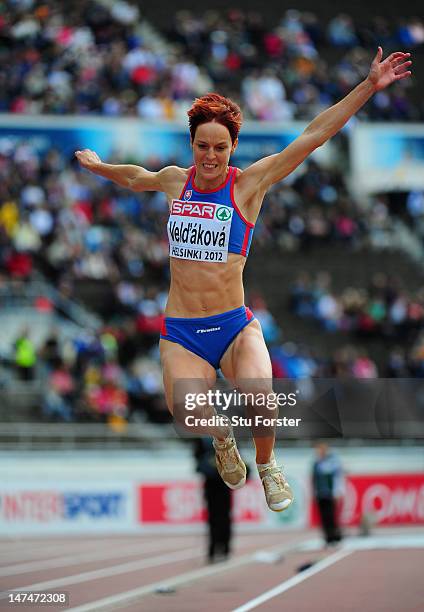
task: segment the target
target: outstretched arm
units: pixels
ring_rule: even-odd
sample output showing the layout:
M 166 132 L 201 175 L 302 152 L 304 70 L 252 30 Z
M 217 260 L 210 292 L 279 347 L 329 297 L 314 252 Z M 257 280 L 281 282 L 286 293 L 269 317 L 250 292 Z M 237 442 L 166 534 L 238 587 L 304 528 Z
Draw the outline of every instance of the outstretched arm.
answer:
M 133 191 L 161 191 L 172 194 L 185 179 L 184 173 L 183 169 L 172 166 L 167 167 L 157 172 L 151 172 L 142 167 L 135 165 L 121 165 L 109 164 L 102 162 L 97 153 L 88 149 L 75 152 L 75 156 L 78 160 L 81 166 L 98 175 L 113 181 L 122 187 L 127 188 Z
M 408 69 L 412 62 L 408 59 L 411 53 L 395 52 L 382 61 L 383 48 L 379 47 L 377 53 L 371 65 L 370 71 L 366 79 L 359 84 L 344 98 L 339 102 L 321 113 L 310 123 L 301 135 L 281 152 L 258 161 L 241 174 L 241 183 L 245 182 L 247 189 L 249 184 L 256 190 L 259 184 L 261 190 L 265 191 L 273 184 L 283 179 L 295 169 L 313 151 L 337 133 L 356 112 L 368 101 L 373 94 L 395 82 L 408 77 L 411 73 Z

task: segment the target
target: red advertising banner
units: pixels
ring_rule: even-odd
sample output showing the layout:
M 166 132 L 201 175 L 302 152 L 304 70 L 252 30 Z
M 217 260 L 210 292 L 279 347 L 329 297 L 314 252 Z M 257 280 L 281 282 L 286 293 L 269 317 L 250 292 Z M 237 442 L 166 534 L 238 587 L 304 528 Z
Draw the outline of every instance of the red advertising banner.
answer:
M 202 487 L 200 483 L 194 482 L 181 482 L 171 483 L 145 484 L 140 486 L 138 491 L 139 501 L 139 523 L 148 524 L 186 525 L 204 522 L 206 518 L 206 510 L 204 504 Z M 256 481 L 247 483 L 245 487 L 233 493 L 233 515 L 235 523 L 260 523 L 264 518 L 264 509 L 262 487 Z
M 375 524 L 386 525 L 424 524 L 424 474 L 379 474 L 375 475 L 358 475 L 346 477 L 346 490 L 339 507 L 341 526 L 354 526 L 360 524 L 362 517 L 367 516 L 371 518 Z M 316 504 L 312 502 L 310 510 L 310 526 L 319 526 L 319 518 Z
M 195 482 L 177 482 L 171 483 L 145 485 L 139 486 L 139 521 L 143 523 L 190 524 L 201 522 L 205 519 L 205 511 L 203 506 L 202 491 L 200 486 Z

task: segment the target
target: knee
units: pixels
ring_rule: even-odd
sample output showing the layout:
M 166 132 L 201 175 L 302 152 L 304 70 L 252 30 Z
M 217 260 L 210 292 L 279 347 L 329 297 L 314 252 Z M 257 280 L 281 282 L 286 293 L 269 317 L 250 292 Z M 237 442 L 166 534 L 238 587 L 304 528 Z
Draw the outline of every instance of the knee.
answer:
M 245 401 L 246 404 L 259 405 L 267 404 L 272 401 L 275 395 L 272 388 L 272 380 L 268 381 L 263 379 L 255 380 L 254 379 L 247 381 L 243 381 L 243 384 L 238 386 L 238 392 Z
M 209 388 L 207 381 L 197 380 L 179 379 L 171 383 L 170 387 L 173 411 L 178 410 L 194 411 L 199 409 L 207 403 L 206 400 Z

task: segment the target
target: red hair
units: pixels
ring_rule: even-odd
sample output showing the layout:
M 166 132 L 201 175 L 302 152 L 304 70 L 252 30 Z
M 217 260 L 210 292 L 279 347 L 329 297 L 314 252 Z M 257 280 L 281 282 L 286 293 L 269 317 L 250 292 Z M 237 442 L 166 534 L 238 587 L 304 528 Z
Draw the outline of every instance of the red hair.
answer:
M 188 111 L 190 135 L 193 142 L 197 127 L 201 124 L 214 121 L 226 127 L 229 131 L 232 143 L 236 141 L 240 130 L 243 118 L 241 110 L 237 104 L 225 97 L 215 93 L 208 93 L 200 98 L 196 98 L 192 106 Z

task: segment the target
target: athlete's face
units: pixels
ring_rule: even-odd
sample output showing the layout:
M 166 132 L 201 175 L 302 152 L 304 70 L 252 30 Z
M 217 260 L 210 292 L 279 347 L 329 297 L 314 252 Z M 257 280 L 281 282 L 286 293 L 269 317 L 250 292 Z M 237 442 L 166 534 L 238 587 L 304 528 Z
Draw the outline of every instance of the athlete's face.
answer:
M 194 162 L 196 167 L 197 183 L 200 176 L 207 182 L 226 178 L 225 177 L 231 153 L 236 149 L 237 141 L 233 145 L 231 139 L 229 131 L 226 127 L 216 122 L 209 122 L 198 126 L 192 143 L 193 149 Z

